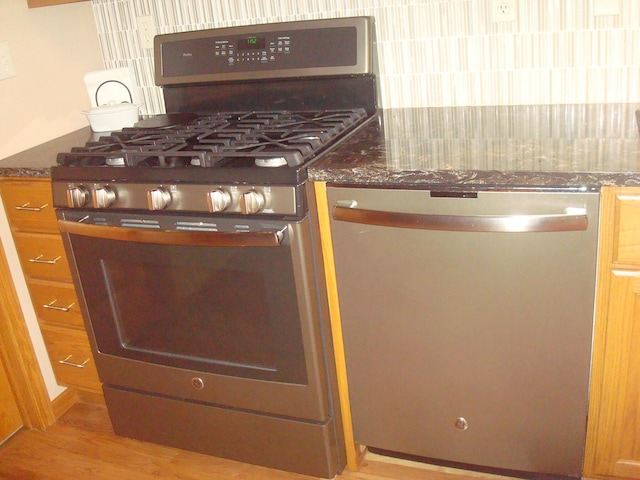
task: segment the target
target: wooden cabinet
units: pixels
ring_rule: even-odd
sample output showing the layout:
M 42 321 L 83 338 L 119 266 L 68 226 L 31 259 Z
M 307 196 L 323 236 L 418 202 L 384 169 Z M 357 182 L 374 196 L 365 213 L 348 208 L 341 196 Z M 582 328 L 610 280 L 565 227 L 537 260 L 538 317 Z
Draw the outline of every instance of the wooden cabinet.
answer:
M 47 349 L 58 383 L 92 394 L 101 394 L 101 387 L 91 352 L 61 237 L 59 233 L 51 196 L 51 187 L 49 179 L 21 179 L 5 178 L 0 181 L 0 189 L 19 257 Z
M 20 411 L 13 392 L 4 364 L 0 357 L 0 444 L 8 438 L 20 428 L 23 424 Z
M 600 256 L 592 373 L 591 396 L 584 476 L 594 478 L 640 479 L 640 188 L 626 188 L 607 187 L 603 189 L 601 220 Z

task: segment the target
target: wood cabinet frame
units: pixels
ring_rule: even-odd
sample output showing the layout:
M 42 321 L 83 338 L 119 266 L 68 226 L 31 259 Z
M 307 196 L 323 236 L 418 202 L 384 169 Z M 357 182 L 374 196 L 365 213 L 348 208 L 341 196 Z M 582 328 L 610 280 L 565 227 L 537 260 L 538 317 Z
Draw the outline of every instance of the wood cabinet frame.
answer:
M 56 421 L 56 417 L 46 387 L 22 312 L 13 283 L 2 243 L 0 244 L 0 354 L 7 368 L 10 383 L 18 404 L 24 425 L 28 428 L 35 428 L 43 430 Z
M 598 275 L 590 403 L 584 472 L 585 477 L 605 479 L 640 479 L 640 449 L 636 440 L 640 434 L 640 355 L 637 344 L 640 334 L 640 187 L 603 187 L 602 192 Z

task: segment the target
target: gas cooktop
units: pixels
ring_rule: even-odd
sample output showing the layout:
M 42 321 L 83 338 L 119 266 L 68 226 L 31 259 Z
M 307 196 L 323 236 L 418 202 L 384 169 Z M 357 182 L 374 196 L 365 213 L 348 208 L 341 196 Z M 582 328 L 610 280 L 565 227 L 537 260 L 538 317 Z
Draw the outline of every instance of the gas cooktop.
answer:
M 368 117 L 364 109 L 309 111 L 226 112 L 200 116 L 185 124 L 156 128 L 136 127 L 128 128 L 58 155 L 58 164 L 68 166 L 112 166 L 174 168 L 189 167 L 221 168 L 278 167 L 296 167 L 310 160 L 320 151 Z

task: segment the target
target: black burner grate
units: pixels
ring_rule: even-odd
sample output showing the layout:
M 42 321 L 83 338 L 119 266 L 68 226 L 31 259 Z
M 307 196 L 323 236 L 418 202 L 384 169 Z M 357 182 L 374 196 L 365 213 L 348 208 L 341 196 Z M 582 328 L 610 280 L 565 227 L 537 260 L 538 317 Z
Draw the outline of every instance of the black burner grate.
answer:
M 173 168 L 212 168 L 299 167 L 365 120 L 369 116 L 364 109 L 345 110 L 234 112 L 225 112 L 197 117 L 188 123 L 173 126 L 153 128 L 132 127 L 116 132 L 68 152 L 58 154 L 58 164 L 68 166 L 107 166 Z

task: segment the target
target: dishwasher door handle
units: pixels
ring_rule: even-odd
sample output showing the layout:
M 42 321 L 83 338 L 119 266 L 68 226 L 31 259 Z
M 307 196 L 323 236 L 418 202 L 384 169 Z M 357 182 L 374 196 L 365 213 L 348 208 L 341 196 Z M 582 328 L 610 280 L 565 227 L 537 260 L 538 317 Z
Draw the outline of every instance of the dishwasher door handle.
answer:
M 588 218 L 584 209 L 580 212 L 573 211 L 568 213 L 558 214 L 496 215 L 447 215 L 406 213 L 371 210 L 335 205 L 332 214 L 334 219 L 340 221 L 388 227 L 444 231 L 471 232 L 489 232 L 512 233 L 579 231 L 587 230 Z

